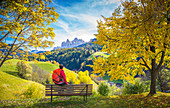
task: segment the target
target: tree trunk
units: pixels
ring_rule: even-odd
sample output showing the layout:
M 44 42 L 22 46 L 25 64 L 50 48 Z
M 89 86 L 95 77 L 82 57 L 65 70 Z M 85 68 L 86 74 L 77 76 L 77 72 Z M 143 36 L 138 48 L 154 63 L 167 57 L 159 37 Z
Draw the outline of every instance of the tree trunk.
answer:
M 152 95 L 156 94 L 156 80 L 157 74 L 156 73 L 158 72 L 152 71 L 151 74 L 151 79 L 150 92 L 149 94 Z
M 7 59 L 3 59 L 3 61 L 1 61 L 0 66 L 1 67 L 5 61 Z

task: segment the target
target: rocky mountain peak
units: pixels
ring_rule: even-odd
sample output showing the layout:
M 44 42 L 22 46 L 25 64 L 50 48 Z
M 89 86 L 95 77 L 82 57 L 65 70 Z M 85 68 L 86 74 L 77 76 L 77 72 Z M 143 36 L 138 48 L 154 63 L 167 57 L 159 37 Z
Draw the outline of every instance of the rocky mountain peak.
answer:
M 62 43 L 61 47 L 64 48 L 71 48 L 82 44 L 85 43 L 82 39 L 78 39 L 77 36 L 73 41 L 69 41 L 69 40 L 68 38 L 66 42 L 62 42 Z

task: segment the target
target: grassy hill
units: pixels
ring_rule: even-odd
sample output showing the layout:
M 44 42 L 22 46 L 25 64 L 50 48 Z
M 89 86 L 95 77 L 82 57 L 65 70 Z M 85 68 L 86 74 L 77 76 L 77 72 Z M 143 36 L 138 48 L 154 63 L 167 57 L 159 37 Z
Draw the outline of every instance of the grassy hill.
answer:
M 2 100 L 11 99 L 15 99 L 26 98 L 30 96 L 27 96 L 26 92 L 29 92 L 29 90 L 33 89 L 36 91 L 34 92 L 40 91 L 40 93 L 42 93 L 40 97 L 43 97 L 44 95 L 44 85 L 31 81 L 26 80 L 19 77 L 18 72 L 16 69 L 16 65 L 19 60 L 17 59 L 10 59 L 12 60 L 7 60 L 4 64 L 0 69 L 0 88 L 3 88 L 1 89 L 0 90 L 0 99 Z M 59 67 L 58 65 L 49 63 L 47 62 L 37 62 L 39 63 L 32 62 L 28 62 L 32 65 L 36 65 L 43 70 L 50 73 L 50 77 L 52 74 L 51 72 Z M 72 73 L 74 72 L 66 68 L 64 68 L 64 70 L 66 74 L 72 72 Z M 97 84 L 93 82 L 94 87 L 95 89 L 97 88 Z M 36 95 L 32 97 L 38 98 L 40 96 Z M 76 72 L 75 74 L 77 75 Z M 31 93 L 34 94 L 36 93 Z
M 16 69 L 16 65 L 19 60 L 20 59 L 11 59 L 9 60 L 8 60 L 4 63 L 0 69 L 0 71 L 2 71 L 11 75 L 13 75 L 19 77 L 18 75 L 18 71 Z
M 37 87 L 37 89 L 40 89 L 40 92 L 44 93 L 44 86 L 41 84 L 31 81 L 25 80 L 15 76 L 9 74 L 4 72 L 0 71 L 0 89 L 1 87 L 0 92 L 0 100 L 15 99 L 26 98 L 24 94 L 25 93 L 27 92 L 28 88 L 29 88 L 33 85 Z
M 53 64 L 46 62 L 38 62 L 37 65 L 42 69 L 48 71 L 46 72 L 50 72 L 58 68 L 59 68 L 59 66 L 55 64 Z M 66 78 L 67 77 L 67 73 L 74 73 L 74 71 L 72 71 L 64 67 L 64 69 L 63 69 L 66 74 Z M 98 85 L 93 81 L 92 81 L 93 83 L 93 87 L 96 92 Z M 31 64 L 34 64 L 34 62 L 31 62 Z M 78 76 L 77 72 L 76 74 L 75 72 L 76 76 Z M 52 73 L 51 72 L 51 74 L 52 74 Z
M 110 55 L 104 52 L 96 52 L 92 54 L 88 59 L 94 59 L 94 57 L 99 57 L 100 56 L 106 58 L 110 57 L 108 56 Z

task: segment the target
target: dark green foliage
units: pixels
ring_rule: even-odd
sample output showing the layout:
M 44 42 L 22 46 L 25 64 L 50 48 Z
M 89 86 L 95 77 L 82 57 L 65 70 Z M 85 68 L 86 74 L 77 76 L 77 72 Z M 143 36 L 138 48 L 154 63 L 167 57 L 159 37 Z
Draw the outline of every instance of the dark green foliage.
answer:
M 56 62 L 60 62 L 59 63 L 64 65 L 64 67 L 69 68 L 67 69 L 73 70 L 75 71 L 80 70 L 81 66 L 82 63 L 93 53 L 97 51 L 101 50 L 102 47 L 97 45 L 91 44 L 84 44 L 84 46 L 75 48 L 67 48 L 59 49 L 51 51 L 53 53 L 50 55 L 46 55 L 46 60 L 50 60 L 48 61 L 55 60 Z
M 81 65 L 80 71 L 84 71 L 88 70 L 90 72 L 94 70 L 90 67 L 86 65 L 93 65 L 93 61 L 91 60 L 87 60 L 85 61 L 84 61 Z
M 109 92 L 110 92 L 108 84 L 104 83 L 100 83 L 102 84 L 99 84 L 98 89 L 99 90 L 97 90 L 100 95 L 104 96 L 108 96 Z
M 165 91 L 170 90 L 170 87 L 168 86 L 168 83 L 170 83 L 170 70 L 167 69 L 162 69 L 160 72 L 158 72 L 157 83 L 158 83 L 158 87 L 160 91 L 165 92 Z M 169 85 L 170 85 L 170 84 Z
M 136 94 L 143 93 L 147 88 L 145 87 L 147 87 L 144 82 L 145 81 L 140 80 L 142 79 L 136 78 L 133 84 L 128 82 L 124 82 L 123 94 Z

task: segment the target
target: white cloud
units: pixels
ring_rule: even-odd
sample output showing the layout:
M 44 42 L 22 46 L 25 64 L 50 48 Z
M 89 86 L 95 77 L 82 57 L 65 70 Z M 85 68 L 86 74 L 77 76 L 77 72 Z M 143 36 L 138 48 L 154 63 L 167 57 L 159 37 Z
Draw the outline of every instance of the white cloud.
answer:
M 94 7 L 100 5 L 108 5 L 120 2 L 120 0 L 94 0 L 92 3 L 92 7 Z
M 61 46 L 61 42 L 66 41 L 68 38 L 70 41 L 72 40 L 76 37 L 85 41 L 89 41 L 91 39 L 96 37 L 93 35 L 97 33 L 97 20 L 102 20 L 104 19 L 100 16 L 102 15 L 107 17 L 111 16 L 111 15 L 115 8 L 117 8 L 118 5 L 120 0 L 98 0 L 90 1 L 92 0 L 88 0 L 84 2 L 78 2 L 74 4 L 72 4 L 66 7 L 61 5 L 58 5 L 57 2 L 53 2 L 54 6 L 58 9 L 57 11 L 59 12 L 60 16 L 57 23 L 54 23 L 55 25 L 56 26 L 54 31 L 56 35 L 54 39 L 55 43 L 55 46 Z M 59 0 L 57 1 L 60 2 Z

